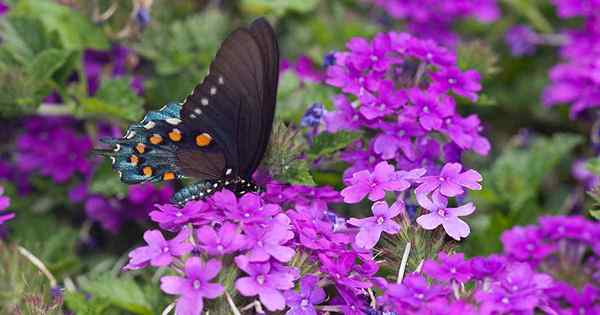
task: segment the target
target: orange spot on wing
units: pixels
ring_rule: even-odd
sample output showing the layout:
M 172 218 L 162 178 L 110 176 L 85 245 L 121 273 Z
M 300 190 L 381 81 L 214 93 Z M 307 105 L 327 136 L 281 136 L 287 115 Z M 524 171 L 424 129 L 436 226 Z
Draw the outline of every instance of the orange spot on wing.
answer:
M 137 165 L 139 161 L 139 159 L 136 155 L 132 155 L 131 157 L 130 155 L 130 163 L 134 164 L 132 165 Z
M 175 179 L 175 174 L 172 172 L 165 172 L 163 175 L 163 180 L 165 180 L 166 181 Z
M 203 147 L 209 145 L 212 140 L 212 138 L 209 134 L 205 133 L 203 133 L 201 134 L 196 136 L 196 144 L 201 147 Z
M 182 133 L 177 129 L 173 129 L 168 135 L 170 140 L 174 142 L 179 142 L 182 138 Z
M 147 166 L 143 167 L 142 171 L 144 176 L 152 176 L 153 172 L 152 168 L 150 166 Z
M 163 140 L 161 136 L 157 134 L 153 134 L 149 139 L 150 143 L 156 145 L 160 144 Z
M 138 153 L 143 154 L 145 152 L 145 148 L 146 146 L 144 144 L 140 143 L 138 143 L 135 148 Z

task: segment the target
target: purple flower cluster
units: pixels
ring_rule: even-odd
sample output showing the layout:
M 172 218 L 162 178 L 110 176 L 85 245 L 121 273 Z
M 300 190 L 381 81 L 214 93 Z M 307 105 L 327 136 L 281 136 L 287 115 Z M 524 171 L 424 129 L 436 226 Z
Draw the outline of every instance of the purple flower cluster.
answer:
M 409 32 L 423 38 L 432 39 L 450 46 L 457 41 L 457 35 L 452 32 L 452 24 L 459 19 L 470 18 L 474 18 L 481 22 L 486 23 L 495 21 L 500 15 L 500 11 L 495 0 L 463 0 L 447 1 L 425 0 L 371 0 L 374 4 L 383 8 L 388 14 L 397 19 L 405 20 Z
M 453 96 L 458 95 L 475 102 L 480 86 L 478 73 L 472 70 L 463 72 L 456 66 L 456 55 L 431 41 L 417 39 L 405 33 L 380 33 L 370 42 L 363 38 L 353 38 L 347 45 L 349 51 L 335 53 L 336 63 L 328 67 L 326 82 L 345 92 L 334 99 L 336 110 L 325 114 L 326 129 L 331 132 L 342 130 L 367 130 L 375 135 L 365 143 L 357 142 L 341 154 L 341 159 L 352 165 L 343 173 L 347 186 L 341 193 L 346 203 L 358 203 L 366 197 L 373 202 L 383 199 L 387 191 L 404 195 L 413 184 L 419 184 L 415 191 L 420 205 L 429 212 L 416 220 L 424 229 L 434 229 L 441 225 L 452 238 L 459 240 L 469 234 L 469 226 L 457 217 L 470 214 L 476 209 L 471 203 L 455 208 L 448 208 L 448 197 L 457 197 L 463 195 L 466 189 L 480 190 L 481 175 L 473 170 L 462 171 L 463 166 L 459 163 L 462 151 L 469 150 L 484 155 L 490 151 L 489 141 L 481 135 L 482 127 L 476 114 L 464 118 L 458 114 Z M 439 164 L 443 161 L 447 162 L 441 169 Z
M 285 59 L 281 61 L 280 68 L 280 72 L 283 73 L 286 71 L 293 71 L 299 78 L 302 82 L 315 83 L 321 83 L 324 79 L 324 73 L 313 62 L 309 57 L 305 55 L 301 55 L 295 62 Z
M 88 88 L 89 95 L 94 95 L 100 86 L 103 74 L 107 74 L 112 77 L 119 77 L 129 73 L 131 69 L 137 66 L 137 56 L 127 47 L 120 45 L 114 45 L 109 51 L 101 51 L 89 49 L 84 52 L 83 59 L 84 71 Z M 143 77 L 139 75 L 134 75 L 131 85 L 131 88 L 139 95 L 143 95 Z
M 381 278 L 376 282 L 383 292 L 377 301 L 377 310 L 391 312 L 398 315 L 405 314 L 532 314 L 536 313 L 557 314 L 600 314 L 600 273 L 599 246 L 592 240 L 600 235 L 600 224 L 575 216 L 543 217 L 537 226 L 517 227 L 504 233 L 502 239 L 504 246 L 504 254 L 465 259 L 463 254 L 457 253 L 451 255 L 441 252 L 435 260 L 425 260 L 421 273 L 411 273 L 400 283 L 389 283 Z
M 550 85 L 546 87 L 543 97 L 544 105 L 549 106 L 566 103 L 571 105 L 571 117 L 575 118 L 581 112 L 589 108 L 595 108 L 600 106 L 600 76 L 598 75 L 600 67 L 597 56 L 600 52 L 600 2 L 593 0 L 574 1 L 570 0 L 554 0 L 553 2 L 557 8 L 559 17 L 564 18 L 582 17 L 584 21 L 582 28 L 565 31 L 566 40 L 560 51 L 562 62 L 554 66 L 550 71 Z
M 10 199 L 6 196 L 2 195 L 4 194 L 4 187 L 0 186 L 0 225 L 1 225 L 10 220 L 14 218 L 15 214 L 13 213 L 6 213 L 5 210 L 10 207 Z
M 28 177 L 28 174 L 37 173 L 41 175 L 50 177 L 57 184 L 65 183 L 77 175 L 85 177 L 91 174 L 92 164 L 88 157 L 92 149 L 92 141 L 88 136 L 79 134 L 76 128 L 76 122 L 70 118 L 60 117 L 32 117 L 25 120 L 24 125 L 24 132 L 17 138 L 15 160 L 17 169 L 22 176 Z

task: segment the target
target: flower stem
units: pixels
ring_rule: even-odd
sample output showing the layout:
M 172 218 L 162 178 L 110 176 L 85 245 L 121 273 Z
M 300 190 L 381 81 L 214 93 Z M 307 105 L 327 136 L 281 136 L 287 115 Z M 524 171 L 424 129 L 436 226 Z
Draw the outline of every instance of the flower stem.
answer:
M 398 284 L 402 282 L 404 277 L 405 272 L 411 248 L 411 243 L 407 241 L 400 266 L 398 271 L 397 282 Z
M 20 246 L 17 247 L 17 248 L 20 254 L 24 256 L 26 258 L 44 274 L 48 279 L 50 283 L 50 286 L 53 288 L 57 286 L 57 281 L 53 275 L 50 272 L 42 261 L 26 249 Z
M 235 304 L 233 300 L 227 291 L 225 291 L 225 296 L 228 303 L 231 309 L 233 314 L 236 315 L 241 315 L 241 313 Z

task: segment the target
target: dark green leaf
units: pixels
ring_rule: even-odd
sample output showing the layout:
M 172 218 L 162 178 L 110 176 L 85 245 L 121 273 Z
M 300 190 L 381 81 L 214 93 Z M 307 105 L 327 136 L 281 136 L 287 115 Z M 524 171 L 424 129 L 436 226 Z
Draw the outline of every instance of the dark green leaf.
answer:
M 52 76 L 68 59 L 70 55 L 70 51 L 55 49 L 51 48 L 43 51 L 34 57 L 33 61 L 26 65 L 26 72 L 33 78 L 39 81 L 44 81 L 49 80 Z
M 315 138 L 312 146 L 308 152 L 308 156 L 312 159 L 315 159 L 319 157 L 330 157 L 330 155 L 346 147 L 354 141 L 359 138 L 360 134 L 346 131 L 342 131 L 336 133 L 322 132 Z
M 101 165 L 95 172 L 89 189 L 91 193 L 95 193 L 100 194 L 107 196 L 117 196 L 121 197 L 126 196 L 127 192 L 127 185 L 121 182 L 119 178 L 116 174 L 112 167 L 110 162 L 106 159 Z
M 135 121 L 140 119 L 144 113 L 143 104 L 143 99 L 138 96 L 131 88 L 131 78 L 119 78 L 117 79 L 109 79 L 103 80 L 101 85 L 95 97 L 81 99 L 82 111 L 81 115 L 94 117 L 100 115 L 110 118 L 117 118 L 128 121 Z
M 82 283 L 83 289 L 95 297 L 105 300 L 111 304 L 124 310 L 141 315 L 151 315 L 157 313 L 152 310 L 152 306 L 146 298 L 143 291 L 137 283 L 133 279 L 113 277 L 107 274 L 105 274 L 97 278 L 91 279 Z

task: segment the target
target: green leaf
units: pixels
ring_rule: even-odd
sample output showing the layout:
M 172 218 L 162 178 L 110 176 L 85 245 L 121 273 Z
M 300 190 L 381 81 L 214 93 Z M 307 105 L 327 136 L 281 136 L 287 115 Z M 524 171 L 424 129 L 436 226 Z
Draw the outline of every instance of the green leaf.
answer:
M 591 210 L 589 211 L 591 216 L 595 218 L 596 220 L 600 220 L 600 210 Z
M 105 300 L 112 305 L 135 314 L 144 315 L 151 315 L 156 313 L 152 309 L 152 305 L 147 299 L 139 285 L 133 279 L 123 278 L 118 278 L 105 274 L 97 278 L 87 280 L 82 283 L 83 289 L 95 297 Z
M 39 18 L 49 32 L 56 32 L 63 47 L 67 49 L 80 50 L 88 48 L 103 50 L 109 48 L 109 41 L 100 28 L 95 25 L 86 17 L 81 14 L 77 11 L 68 7 L 49 0 L 20 0 L 16 7 L 12 8 L 11 14 L 20 15 L 34 16 Z
M 128 121 L 135 121 L 140 119 L 144 115 L 143 103 L 143 99 L 138 96 L 131 88 L 131 78 L 123 77 L 125 78 L 111 79 L 103 80 L 99 89 L 95 97 L 81 99 L 82 106 L 80 115 L 85 116 L 90 116 L 94 117 L 100 115 L 110 118 L 119 118 Z
M 83 293 L 77 292 L 73 292 L 67 291 L 64 296 L 64 300 L 69 309 L 76 314 L 99 315 L 103 314 L 110 305 L 109 301 L 92 296 L 91 298 L 87 298 Z
M 317 0 L 300 0 L 284 1 L 262 0 L 242 0 L 241 5 L 243 10 L 259 15 L 270 13 L 281 16 L 289 12 L 306 13 L 315 9 L 320 2 Z
M 519 14 L 527 18 L 531 24 L 539 31 L 545 33 L 553 33 L 553 29 L 551 24 L 546 19 L 538 6 L 538 4 L 536 1 L 514 0 L 504 0 L 503 2 L 509 6 L 515 11 Z
M 346 131 L 342 131 L 336 133 L 322 132 L 315 138 L 312 146 L 308 152 L 308 158 L 315 159 L 319 157 L 327 157 L 340 150 L 346 147 L 354 141 L 359 138 L 360 134 Z
M 586 168 L 591 172 L 595 174 L 596 176 L 600 176 L 600 158 L 594 158 L 589 160 L 588 160 L 586 164 Z
M 68 59 L 70 55 L 69 51 L 51 48 L 44 51 L 35 56 L 35 57 L 31 63 L 26 65 L 26 72 L 33 78 L 40 81 L 50 80 L 53 74 L 62 66 L 63 66 Z
M 457 49 L 458 63 L 459 67 L 464 71 L 474 69 L 485 79 L 495 74 L 499 71 L 498 64 L 498 56 L 494 51 L 491 46 L 481 41 L 472 41 L 466 42 L 460 44 Z
M 121 182 L 119 178 L 116 174 L 108 160 L 105 160 L 95 172 L 92 179 L 91 184 L 89 189 L 91 193 L 95 193 L 100 194 L 107 196 L 116 196 L 121 197 L 126 196 L 127 192 L 127 185 Z
M 294 161 L 285 166 L 285 171 L 278 179 L 284 182 L 292 184 L 299 184 L 303 185 L 312 186 L 316 185 L 312 176 L 310 172 L 309 163 L 305 160 L 294 160 Z

